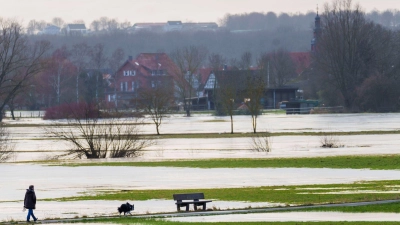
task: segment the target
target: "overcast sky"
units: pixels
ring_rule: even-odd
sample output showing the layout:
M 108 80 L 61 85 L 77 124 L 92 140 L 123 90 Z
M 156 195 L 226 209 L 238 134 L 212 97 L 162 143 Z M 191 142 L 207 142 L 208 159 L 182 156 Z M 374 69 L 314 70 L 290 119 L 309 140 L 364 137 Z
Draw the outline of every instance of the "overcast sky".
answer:
M 251 12 L 265 12 L 272 11 L 278 14 L 282 12 L 295 13 L 299 12 L 304 13 L 308 11 L 316 11 L 317 3 L 321 9 L 326 0 L 0 0 L 0 16 L 4 18 L 11 18 L 16 19 L 26 24 L 32 19 L 50 22 L 53 17 L 61 17 L 67 23 L 77 20 L 84 20 L 88 26 L 94 20 L 104 16 L 118 19 L 119 22 L 128 21 L 133 24 L 139 22 L 164 22 L 170 20 L 176 20 L 196 22 L 217 22 L 227 13 L 233 14 Z M 359 2 L 366 11 L 370 11 L 374 9 L 382 10 L 389 9 L 395 9 L 400 10 L 400 0 L 360 0 L 354 2 Z

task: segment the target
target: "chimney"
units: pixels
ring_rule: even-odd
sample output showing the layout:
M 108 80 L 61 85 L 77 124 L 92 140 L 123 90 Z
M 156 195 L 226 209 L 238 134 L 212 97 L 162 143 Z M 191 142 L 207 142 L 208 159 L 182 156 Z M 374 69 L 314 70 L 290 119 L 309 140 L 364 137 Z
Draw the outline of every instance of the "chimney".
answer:
M 130 55 L 128 58 L 129 61 L 132 61 L 133 59 L 132 55 L 131 57 Z
M 223 70 L 226 71 L 228 67 L 226 63 L 225 65 L 224 63 Z

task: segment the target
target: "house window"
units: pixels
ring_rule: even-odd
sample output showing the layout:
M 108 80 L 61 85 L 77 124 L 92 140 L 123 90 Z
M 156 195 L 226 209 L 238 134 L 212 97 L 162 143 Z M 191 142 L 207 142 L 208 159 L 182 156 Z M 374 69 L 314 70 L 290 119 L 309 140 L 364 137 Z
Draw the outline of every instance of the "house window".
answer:
M 123 70 L 123 75 L 126 76 L 135 76 L 136 75 L 136 71 L 134 70 L 125 70 L 124 72 Z
M 126 82 L 121 82 L 121 91 L 124 92 L 128 91 L 128 83 Z
M 151 73 L 152 76 L 155 76 L 156 75 L 156 71 L 152 70 Z
M 132 81 L 132 93 L 135 89 L 135 83 L 136 82 Z
M 154 88 L 156 87 L 156 85 L 155 81 L 151 81 L 151 87 Z
M 116 95 L 108 95 L 108 102 L 115 101 L 116 99 Z

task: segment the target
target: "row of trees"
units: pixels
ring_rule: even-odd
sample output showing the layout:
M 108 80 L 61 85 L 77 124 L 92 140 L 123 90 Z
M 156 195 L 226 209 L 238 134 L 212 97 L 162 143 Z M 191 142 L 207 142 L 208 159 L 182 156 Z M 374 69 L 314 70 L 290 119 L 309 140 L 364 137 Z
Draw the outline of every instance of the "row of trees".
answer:
M 55 50 L 44 59 L 45 66 L 29 80 L 25 82 L 28 88 L 22 89 L 23 93 L 17 95 L 8 103 L 11 109 L 19 107 L 25 107 L 33 110 L 41 108 L 45 108 L 69 102 L 98 102 L 104 99 L 104 90 L 108 84 L 103 81 L 103 73 L 107 73 L 114 74 L 125 58 L 125 52 L 121 49 L 116 49 L 110 57 L 107 57 L 104 50 L 104 45 L 98 44 L 91 46 L 85 43 L 79 43 L 69 47 L 64 46 Z
M 384 27 L 367 19 L 366 15 L 359 5 L 355 4 L 350 0 L 336 0 L 330 4 L 326 4 L 324 12 L 321 18 L 321 22 L 322 34 L 318 37 L 317 49 L 313 56 L 314 63 L 311 68 L 315 69 L 311 72 L 313 74 L 312 81 L 317 83 L 320 97 L 328 102 L 332 101 L 335 104 L 343 104 L 348 110 L 370 110 L 374 111 L 389 110 L 396 110 L 399 105 L 399 100 L 400 92 L 398 88 L 400 73 L 400 50 L 400 33 Z
M 104 33 L 109 32 L 113 32 L 128 29 L 132 27 L 131 23 L 129 21 L 119 22 L 118 19 L 105 17 L 100 17 L 100 18 L 91 22 L 90 27 L 91 32 L 100 32 L 100 31 Z M 30 20 L 26 28 L 27 35 L 33 35 L 45 29 L 49 25 L 53 25 L 65 30 L 67 24 L 62 18 L 58 17 L 54 17 L 51 21 L 48 22 L 43 20 L 37 21 L 39 20 Z M 71 23 L 74 24 L 85 24 L 84 20 L 76 20 Z
M 220 22 L 220 25 L 230 30 L 272 30 L 290 27 L 303 30 L 309 30 L 312 26 L 312 22 L 316 16 L 316 12 L 312 11 L 304 14 L 300 13 L 293 14 L 285 13 L 277 14 L 273 12 L 261 13 L 257 12 L 238 14 L 228 14 L 223 17 Z M 396 9 L 382 11 L 374 10 L 365 14 L 365 18 L 373 22 L 392 29 L 398 29 L 400 24 L 400 11 Z
M 5 107 L 9 104 L 11 104 L 18 95 L 30 85 L 29 81 L 39 72 L 44 68 L 46 63 L 43 61 L 47 54 L 50 48 L 50 43 L 47 41 L 41 41 L 33 42 L 23 35 L 21 25 L 13 21 L 4 20 L 0 20 L 0 28 L 1 32 L 0 39 L 0 112 L 3 112 Z M 4 114 L 0 113 L 0 123 Z

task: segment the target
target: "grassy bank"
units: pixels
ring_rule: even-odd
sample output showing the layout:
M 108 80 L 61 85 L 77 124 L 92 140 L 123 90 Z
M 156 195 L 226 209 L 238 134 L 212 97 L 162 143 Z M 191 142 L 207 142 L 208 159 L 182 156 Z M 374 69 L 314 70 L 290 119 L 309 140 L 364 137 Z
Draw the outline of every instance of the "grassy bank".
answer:
M 57 162 L 51 165 L 71 166 L 75 167 L 80 166 L 114 166 L 159 167 L 181 167 L 204 168 L 284 168 L 288 167 L 295 168 L 339 168 L 364 169 L 387 170 L 400 169 L 400 155 L 367 155 L 365 156 L 343 156 L 302 158 L 279 158 L 257 159 L 218 159 L 196 160 L 183 160 L 169 161 L 147 162 L 107 162 L 75 163 L 66 163 L 58 164 Z
M 394 213 L 400 213 L 400 203 L 396 202 L 397 203 L 378 204 L 374 205 L 354 206 L 350 206 L 330 207 L 321 207 L 310 209 L 294 210 L 296 211 L 305 212 L 309 212 L 313 211 L 313 212 L 317 211 L 328 212 L 336 212 L 357 213 L 373 212 Z
M 207 223 L 195 222 L 191 223 L 185 222 L 170 222 L 161 220 L 149 219 L 125 218 L 107 219 L 97 219 L 94 221 L 88 221 L 88 223 L 103 223 L 126 224 L 149 225 L 188 225 L 186 224 L 195 225 L 203 225 L 207 224 L 222 225 L 263 225 L 267 224 L 274 225 L 310 225 L 308 224 L 315 225 L 362 225 L 374 225 L 378 224 L 383 225 L 392 225 L 399 224 L 399 222 L 216 222 L 212 223 L 208 222 Z M 83 220 L 78 222 L 84 222 Z M 381 219 L 384 220 L 384 218 Z
M 179 189 L 175 190 L 130 190 L 108 191 L 93 193 L 88 193 L 88 195 L 55 199 L 47 199 L 50 200 L 67 201 L 90 200 L 110 200 L 133 201 L 157 199 L 172 199 L 172 195 L 176 193 L 200 192 L 204 192 L 207 199 L 211 199 L 223 201 L 267 202 L 287 204 L 304 205 L 309 205 L 331 203 L 335 203 L 356 202 L 395 199 L 400 199 L 400 193 L 396 193 L 400 188 L 400 180 L 382 181 L 360 182 L 348 184 L 307 185 L 293 186 L 278 186 L 256 187 L 230 188 L 201 189 L 191 190 Z

